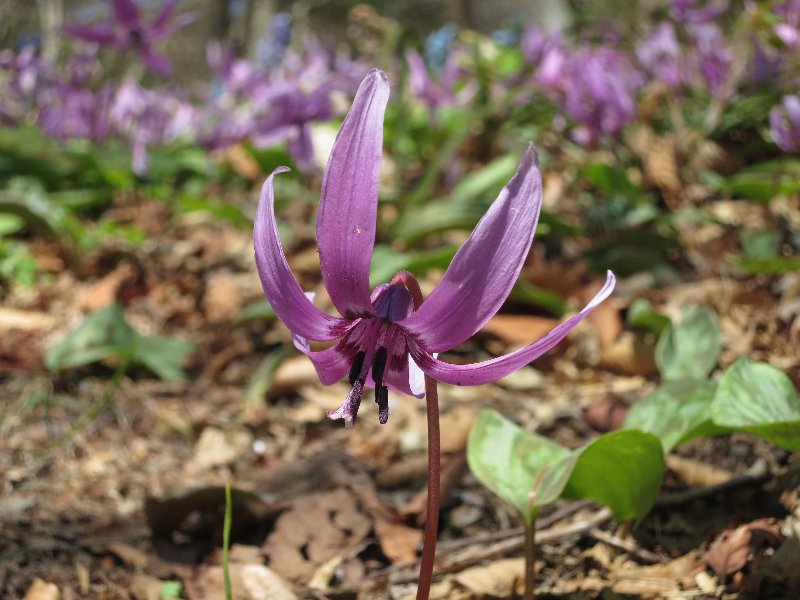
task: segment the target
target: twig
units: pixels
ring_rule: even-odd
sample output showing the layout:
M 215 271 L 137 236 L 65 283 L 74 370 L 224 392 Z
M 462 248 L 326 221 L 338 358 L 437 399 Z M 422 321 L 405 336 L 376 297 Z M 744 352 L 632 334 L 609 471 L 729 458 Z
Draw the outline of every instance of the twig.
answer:
M 454 540 L 445 541 L 440 543 L 440 550 L 445 551 L 453 551 L 469 546 L 482 545 L 524 535 L 525 527 L 517 527 L 511 529 Z M 578 512 L 595 504 L 592 500 L 579 500 L 564 505 L 551 513 L 536 520 L 536 531 L 544 530 L 552 526 L 556 523 Z
M 437 564 L 437 572 L 441 574 L 460 571 L 477 563 L 502 556 L 524 548 L 525 536 L 523 532 L 522 535 L 515 536 L 490 546 L 481 548 L 466 556 L 448 561 L 442 561 Z M 536 540 L 539 545 L 553 542 L 571 536 L 584 534 L 610 520 L 613 516 L 608 508 L 601 508 L 588 518 L 560 527 L 554 527 L 537 531 Z M 415 578 L 414 574 L 393 574 L 389 573 L 390 581 L 394 584 L 414 582 Z M 376 577 L 387 574 L 385 570 L 368 578 Z
M 681 505 L 699 499 L 704 498 L 735 489 L 763 483 L 770 478 L 770 473 L 765 463 L 758 461 L 748 473 L 738 476 L 733 477 L 720 483 L 705 487 L 699 488 L 694 488 L 674 493 L 659 497 L 655 502 L 655 506 L 660 507 L 667 507 Z
M 661 563 L 664 560 L 659 555 L 639 547 L 636 543 L 629 539 L 625 539 L 606 532 L 598 528 L 593 528 L 588 533 L 594 539 L 626 552 L 641 562 L 651 564 Z

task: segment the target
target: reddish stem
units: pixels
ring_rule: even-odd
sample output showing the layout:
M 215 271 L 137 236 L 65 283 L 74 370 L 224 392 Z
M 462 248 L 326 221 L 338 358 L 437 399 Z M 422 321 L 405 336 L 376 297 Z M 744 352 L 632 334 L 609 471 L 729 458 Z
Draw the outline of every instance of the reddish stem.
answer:
M 425 389 L 427 413 L 428 443 L 428 475 L 427 498 L 423 544 L 416 600 L 428 600 L 431 586 L 438 532 L 440 501 L 440 482 L 441 460 L 439 414 L 437 382 L 425 374 Z M 394 277 L 391 283 L 404 285 L 411 295 L 415 310 L 418 310 L 423 301 L 422 292 L 416 279 L 411 273 L 401 272 Z
M 438 531 L 440 500 L 440 467 L 441 463 L 440 442 L 439 417 L 437 382 L 426 375 L 425 382 L 427 413 L 428 441 L 428 491 L 424 532 L 423 550 L 421 558 L 417 600 L 427 600 L 429 596 L 433 570 Z

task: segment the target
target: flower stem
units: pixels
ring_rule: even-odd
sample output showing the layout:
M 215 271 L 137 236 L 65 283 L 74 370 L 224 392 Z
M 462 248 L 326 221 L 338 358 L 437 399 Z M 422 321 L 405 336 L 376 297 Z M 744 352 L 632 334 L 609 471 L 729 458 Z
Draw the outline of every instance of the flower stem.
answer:
M 438 532 L 440 501 L 440 483 L 441 459 L 438 392 L 436 381 L 425 374 L 425 392 L 427 412 L 428 444 L 428 473 L 427 496 L 422 556 L 420 562 L 420 570 L 416 600 L 428 600 L 430 593 Z M 412 298 L 414 309 L 418 310 L 423 301 L 423 297 L 418 281 L 411 273 L 404 271 L 399 273 L 392 279 L 392 283 L 401 284 L 407 288 Z
M 535 538 L 535 519 L 530 522 L 525 524 L 525 543 L 524 547 L 525 565 L 525 577 L 524 600 L 535 600 L 535 561 L 536 557 Z
M 433 570 L 438 531 L 440 500 L 440 469 L 441 463 L 439 417 L 437 381 L 425 375 L 425 384 L 427 411 L 428 443 L 428 489 L 423 545 L 417 594 L 417 600 L 427 600 L 429 596 Z

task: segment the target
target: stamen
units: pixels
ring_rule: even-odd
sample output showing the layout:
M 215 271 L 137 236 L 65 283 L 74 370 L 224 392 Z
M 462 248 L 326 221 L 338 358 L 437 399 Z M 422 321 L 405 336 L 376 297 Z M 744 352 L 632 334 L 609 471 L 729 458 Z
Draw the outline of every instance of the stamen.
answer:
M 349 372 L 349 382 L 352 387 L 358 380 L 359 380 L 365 357 L 365 351 L 358 351 L 355 356 Z
M 372 378 L 375 383 L 376 389 L 382 385 L 384 373 L 387 361 L 387 347 L 381 346 L 375 352 L 372 363 Z
M 379 386 L 375 388 L 376 402 L 378 404 L 379 414 L 379 424 L 386 424 L 389 416 L 388 395 L 388 389 L 384 386 Z

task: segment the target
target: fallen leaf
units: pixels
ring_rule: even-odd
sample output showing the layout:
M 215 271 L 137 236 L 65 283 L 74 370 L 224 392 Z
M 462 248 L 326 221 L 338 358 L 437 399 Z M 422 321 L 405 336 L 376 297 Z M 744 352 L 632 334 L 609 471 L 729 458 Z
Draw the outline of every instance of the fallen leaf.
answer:
M 511 344 L 528 344 L 546 334 L 558 324 L 557 320 L 542 317 L 523 315 L 514 315 L 498 314 L 491 318 L 480 332 L 489 333 L 501 338 L 505 342 Z
M 514 558 L 493 561 L 487 565 L 471 568 L 457 574 L 454 578 L 457 583 L 477 595 L 487 595 L 503 597 L 507 597 L 520 592 L 524 583 L 525 564 L 523 558 Z
M 739 571 L 746 565 L 752 552 L 765 546 L 772 547 L 778 547 L 783 540 L 783 536 L 775 519 L 761 518 L 735 529 L 723 531 L 711 544 L 704 557 L 707 564 L 713 569 L 720 579 Z
M 163 587 L 163 581 L 157 578 L 144 574 L 136 574 L 132 576 L 130 583 L 130 594 L 137 600 L 161 600 L 161 595 Z
M 290 508 L 277 519 L 274 530 L 267 539 L 265 547 L 271 569 L 290 579 L 305 582 L 309 581 L 319 567 L 334 557 L 346 555 L 361 544 L 371 529 L 372 523 L 368 515 L 361 511 L 359 499 L 348 490 L 340 488 L 326 493 L 314 493 L 294 499 Z
M 35 311 L 14 309 L 12 308 L 0 307 L 0 331 L 18 330 L 28 332 L 45 330 L 49 329 L 54 325 L 55 321 L 54 317 L 47 313 Z
M 242 428 L 225 431 L 210 425 L 203 430 L 196 444 L 190 465 L 200 472 L 219 466 L 230 464 L 249 448 L 252 443 L 252 434 L 247 430 Z
M 721 483 L 730 479 L 733 475 L 730 471 L 699 461 L 682 457 L 674 454 L 668 454 L 665 458 L 665 464 L 671 470 L 688 486 L 693 487 L 707 487 Z
M 239 573 L 242 588 L 248 600 L 296 600 L 297 597 L 287 583 L 273 571 L 264 565 L 256 564 L 248 564 L 241 567 Z
M 36 578 L 26 593 L 23 600 L 59 600 L 60 594 L 58 587 L 54 584 L 50 583 L 38 578 Z
M 422 537 L 422 530 L 414 529 L 400 523 L 390 521 L 386 519 L 378 518 L 375 523 L 375 532 L 383 552 L 390 561 L 394 564 L 415 560 L 417 556 L 417 549 L 421 547 Z

